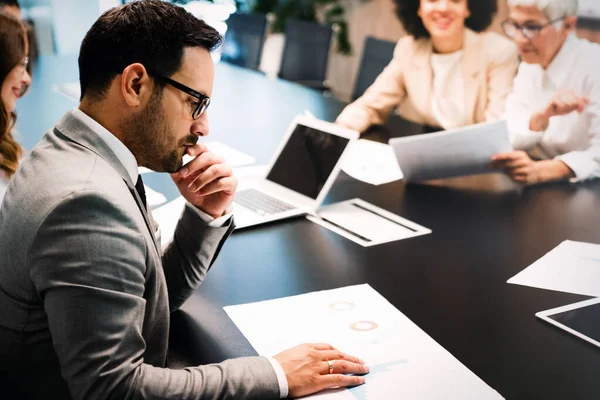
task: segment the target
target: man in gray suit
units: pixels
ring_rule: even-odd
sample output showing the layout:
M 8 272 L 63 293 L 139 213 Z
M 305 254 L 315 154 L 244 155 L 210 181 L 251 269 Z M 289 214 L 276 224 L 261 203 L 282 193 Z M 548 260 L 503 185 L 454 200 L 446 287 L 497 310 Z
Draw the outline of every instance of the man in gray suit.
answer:
M 369 372 L 362 362 L 325 344 L 302 345 L 271 358 L 251 357 L 180 370 L 166 369 L 169 313 L 180 306 L 203 279 L 233 227 L 230 209 L 237 182 L 227 164 L 196 141 L 209 132 L 206 112 L 212 92 L 214 69 L 210 52 L 221 40 L 218 33 L 180 8 L 157 0 L 130 3 L 105 13 L 88 32 L 82 44 L 79 61 L 82 98 L 79 108 L 71 111 L 34 148 L 10 183 L 0 215 L 0 392 L 8 398 L 97 399 L 267 399 L 308 394 L 330 387 L 363 384 L 364 377 L 345 375 Z M 155 234 L 156 228 L 146 206 L 138 165 L 169 173 L 187 203 L 176 230 L 173 244 L 161 255 Z M 182 169 L 182 156 L 186 153 L 197 158 Z

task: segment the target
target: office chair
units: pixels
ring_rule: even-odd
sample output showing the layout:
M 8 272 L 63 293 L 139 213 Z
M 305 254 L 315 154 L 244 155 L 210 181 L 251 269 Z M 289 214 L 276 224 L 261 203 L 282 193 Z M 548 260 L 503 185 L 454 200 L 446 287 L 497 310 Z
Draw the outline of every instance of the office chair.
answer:
M 392 60 L 396 43 L 379 39 L 372 37 L 367 37 L 365 43 L 362 57 L 352 96 L 352 102 L 361 96 L 371 86 L 379 75 Z M 423 125 L 412 122 L 403 118 L 395 112 L 385 121 L 384 125 L 389 136 L 388 138 L 415 135 L 425 133 L 426 129 Z
M 333 30 L 331 27 L 312 22 L 293 20 L 288 20 L 286 24 L 285 35 L 286 37 L 279 74 L 280 78 L 295 82 L 319 90 L 324 91 L 328 89 L 326 78 L 328 59 L 332 38 Z
M 232 14 L 226 22 L 227 27 L 221 60 L 236 65 L 255 70 L 258 70 L 260 63 L 267 24 L 267 18 L 265 14 Z
M 360 97 L 373 83 L 386 66 L 391 62 L 396 44 L 397 43 L 378 39 L 370 36 L 366 38 L 361 61 L 352 96 L 352 102 Z

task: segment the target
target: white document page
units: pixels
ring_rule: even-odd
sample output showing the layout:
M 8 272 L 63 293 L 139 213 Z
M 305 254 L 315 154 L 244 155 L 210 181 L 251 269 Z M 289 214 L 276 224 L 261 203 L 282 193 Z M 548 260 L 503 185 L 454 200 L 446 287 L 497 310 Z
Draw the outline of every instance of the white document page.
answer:
M 79 102 L 81 93 L 80 88 L 80 84 L 77 82 L 69 82 L 71 83 L 57 84 L 53 85 L 53 90 L 59 93 L 76 102 Z
M 200 142 L 208 147 L 210 151 L 223 157 L 226 163 L 231 167 L 239 167 L 247 165 L 255 164 L 255 158 L 238 150 L 227 145 L 221 142 L 215 141 L 211 141 L 209 142 Z M 187 155 L 183 155 L 183 163 L 184 165 L 195 158 Z
M 344 400 L 385 399 L 417 399 L 421 400 L 446 399 L 479 400 L 503 399 L 500 395 L 479 378 L 399 311 L 377 292 L 366 284 L 249 304 L 225 307 L 226 312 L 260 355 L 273 356 L 284 350 L 303 343 L 329 343 L 340 350 L 365 360 L 370 369 L 364 385 L 350 389 L 338 389 L 307 397 Z
M 379 185 L 388 183 L 402 179 L 403 176 L 398 164 L 392 148 L 389 145 L 363 139 L 359 139 L 350 145 L 351 146 L 344 158 L 342 166 L 342 170 L 347 174 L 357 180 L 374 185 Z
M 397 159 L 406 181 L 416 182 L 429 180 L 496 172 L 490 169 L 491 157 L 496 154 L 512 151 L 506 121 L 489 122 L 437 133 L 425 134 L 391 139 L 390 144 L 394 150 Z
M 216 141 L 202 143 L 207 146 L 210 151 L 222 156 L 230 167 L 234 168 L 255 164 L 255 158 L 246 154 L 223 143 Z M 145 167 L 139 167 L 138 170 L 140 174 L 155 172 Z M 183 164 L 186 164 L 195 158 L 185 154 L 183 157 Z
M 175 229 L 185 207 L 186 202 L 184 198 L 181 196 L 174 200 L 157 208 L 152 211 L 153 218 L 159 225 L 161 233 L 161 247 L 163 252 L 173 239 Z
M 308 215 L 307 219 L 333 231 L 365 247 L 406 239 L 431 233 L 431 230 L 373 205 L 361 199 L 353 199 L 347 201 L 336 203 L 319 208 L 316 215 Z
M 566 240 L 530 266 L 509 280 L 508 283 L 577 294 L 600 297 L 600 245 Z
M 147 203 L 149 207 L 153 207 L 158 206 L 166 202 L 168 200 L 167 199 L 163 194 L 152 189 L 146 185 L 144 185 L 146 196 Z

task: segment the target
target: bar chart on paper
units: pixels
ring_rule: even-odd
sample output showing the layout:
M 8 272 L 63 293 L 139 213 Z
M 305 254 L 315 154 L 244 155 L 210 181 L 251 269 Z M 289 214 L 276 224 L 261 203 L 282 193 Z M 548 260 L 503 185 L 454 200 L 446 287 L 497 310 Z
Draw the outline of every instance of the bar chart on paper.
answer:
M 503 398 L 487 385 L 367 284 L 243 305 L 224 307 L 227 313 L 260 355 L 271 356 L 302 343 L 330 343 L 338 349 L 363 359 L 371 369 L 364 385 L 348 389 L 329 390 L 306 398 L 337 400 L 391 399 L 396 398 L 490 400 Z

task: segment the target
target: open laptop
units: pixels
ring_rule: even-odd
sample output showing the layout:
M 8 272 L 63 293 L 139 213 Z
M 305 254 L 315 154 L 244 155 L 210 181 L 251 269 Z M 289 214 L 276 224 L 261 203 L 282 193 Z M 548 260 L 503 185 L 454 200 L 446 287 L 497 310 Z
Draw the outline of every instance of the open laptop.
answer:
M 494 154 L 509 152 L 513 149 L 510 142 L 508 129 L 506 121 L 499 121 L 478 124 L 441 132 L 410 136 L 390 139 L 389 143 L 393 149 L 406 182 L 417 182 L 429 180 L 496 172 L 490 169 L 491 158 Z
M 259 179 L 241 181 L 234 199 L 234 216 L 237 230 L 242 228 L 314 212 L 321 204 L 337 176 L 341 167 L 341 160 L 352 141 L 358 139 L 359 133 L 337 125 L 306 116 L 297 116 L 291 124 L 268 168 L 265 176 Z

